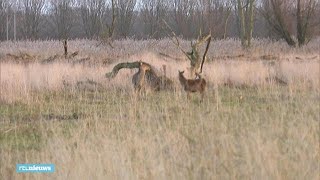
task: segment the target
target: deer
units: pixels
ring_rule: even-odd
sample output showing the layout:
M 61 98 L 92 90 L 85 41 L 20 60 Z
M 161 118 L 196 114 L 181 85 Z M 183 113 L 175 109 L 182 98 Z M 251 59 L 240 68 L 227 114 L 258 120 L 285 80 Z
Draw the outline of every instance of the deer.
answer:
M 206 89 L 207 84 L 205 79 L 200 76 L 202 75 L 197 74 L 197 78 L 195 79 L 186 79 L 183 74 L 185 72 L 183 71 L 178 71 L 179 73 L 179 80 L 182 86 L 187 93 L 187 97 L 189 100 L 190 96 L 190 92 L 191 93 L 199 92 L 201 96 L 201 98 L 200 102 L 202 102 L 204 97 L 204 93 Z
M 147 64 L 140 61 L 139 64 L 139 71 L 135 74 L 134 74 L 132 78 L 132 82 L 134 86 L 135 92 L 137 93 L 141 93 L 142 88 L 146 87 L 145 86 L 145 80 L 146 72 L 151 70 L 151 69 L 150 65 Z

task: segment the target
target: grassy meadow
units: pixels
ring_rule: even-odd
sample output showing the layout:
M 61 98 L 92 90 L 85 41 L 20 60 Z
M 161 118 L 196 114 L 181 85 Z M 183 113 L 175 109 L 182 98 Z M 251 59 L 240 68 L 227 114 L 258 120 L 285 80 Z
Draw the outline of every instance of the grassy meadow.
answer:
M 203 76 L 209 83 L 204 102 L 200 103 L 200 96 L 195 94 L 188 100 L 178 81 L 178 70 L 188 70 L 189 62 L 168 39 L 139 41 L 123 40 L 114 42 L 115 48 L 99 45 L 96 41 L 80 40 L 69 41 L 69 52 L 79 51 L 79 55 L 69 59 L 61 57 L 49 60 L 57 54 L 62 54 L 62 43 L 57 41 L 26 42 L 0 42 L 0 61 L 1 65 L 0 90 L 0 179 L 76 179 L 320 179 L 320 80 L 320 37 L 310 42 L 307 46 L 295 49 L 286 46 L 285 43 L 268 40 L 255 40 L 251 49 L 243 51 L 238 40 L 231 39 L 212 42 L 205 65 Z M 167 67 L 166 75 L 175 82 L 175 91 L 147 92 L 138 98 L 134 93 L 131 77 L 137 71 L 124 69 L 113 79 L 106 79 L 104 75 L 112 69 L 117 63 L 138 60 L 148 62 L 157 68 L 159 74 L 163 74 L 163 64 Z M 16 173 L 16 163 L 54 163 L 57 170 L 51 174 Z M 182 41 L 182 46 L 188 51 L 189 41 Z

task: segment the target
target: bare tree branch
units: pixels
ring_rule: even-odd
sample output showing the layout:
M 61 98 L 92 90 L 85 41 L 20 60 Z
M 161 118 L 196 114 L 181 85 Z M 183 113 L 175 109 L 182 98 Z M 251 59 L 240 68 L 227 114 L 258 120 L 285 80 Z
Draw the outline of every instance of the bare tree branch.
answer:
M 206 55 L 208 51 L 210 45 L 211 39 L 211 32 L 208 36 L 210 37 L 207 39 L 207 44 L 203 57 L 200 68 L 200 73 L 202 73 L 203 65 L 206 59 Z
M 187 57 L 191 62 L 192 60 L 188 53 L 184 51 L 182 47 L 181 48 L 180 43 L 178 39 L 178 38 L 175 33 L 172 29 L 164 19 L 162 19 L 162 20 L 166 26 L 171 32 L 171 34 L 174 36 L 170 36 L 171 39 L 174 44 L 182 51 L 185 56 L 187 56 Z
M 211 39 L 211 33 L 200 39 L 199 37 L 197 42 L 193 44 L 191 40 L 191 52 L 185 52 L 182 47 L 181 47 L 178 39 L 175 33 L 174 32 L 166 22 L 167 21 L 163 20 L 164 23 L 171 32 L 173 36 L 173 37 L 171 36 L 172 41 L 184 54 L 190 61 L 191 71 L 191 75 L 193 76 L 202 72 L 202 68 L 205 60 L 205 57 L 209 48 Z M 205 42 L 207 42 L 207 46 L 204 54 L 202 60 L 200 59 L 198 47 Z

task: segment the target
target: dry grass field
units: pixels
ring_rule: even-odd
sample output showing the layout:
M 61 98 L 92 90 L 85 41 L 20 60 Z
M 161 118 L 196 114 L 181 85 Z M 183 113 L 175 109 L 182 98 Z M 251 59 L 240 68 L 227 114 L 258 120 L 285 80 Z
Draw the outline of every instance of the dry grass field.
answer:
M 204 102 L 200 103 L 198 95 L 194 95 L 188 100 L 178 81 L 178 70 L 188 70 L 189 62 L 169 39 L 140 41 L 124 40 L 114 42 L 115 49 L 105 46 L 98 46 L 98 42 L 85 40 L 69 41 L 69 52 L 79 51 L 78 55 L 70 59 L 54 56 L 63 54 L 62 43 L 58 41 L 24 42 L 0 42 L 0 63 L 1 67 L 0 86 L 0 179 L 83 179 L 319 179 L 320 173 L 320 53 L 320 37 L 301 48 L 290 48 L 284 43 L 263 39 L 254 41 L 251 49 L 243 51 L 238 40 L 231 39 L 212 42 L 204 68 L 203 77 L 209 82 Z M 109 72 L 117 63 L 138 60 L 148 62 L 157 68 L 159 74 L 163 74 L 163 64 L 167 67 L 167 76 L 174 81 L 176 87 L 175 91 L 148 92 L 140 97 L 135 96 L 131 79 L 136 70 L 122 69 L 114 79 L 105 79 L 105 73 Z M 27 174 L 16 173 L 16 163 L 53 163 L 56 167 L 55 174 Z M 182 46 L 188 51 L 189 41 L 182 41 Z

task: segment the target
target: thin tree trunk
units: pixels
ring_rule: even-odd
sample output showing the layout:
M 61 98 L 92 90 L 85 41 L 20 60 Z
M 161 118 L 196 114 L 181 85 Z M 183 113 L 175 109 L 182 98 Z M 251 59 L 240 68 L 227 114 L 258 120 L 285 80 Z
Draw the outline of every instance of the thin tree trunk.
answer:
M 302 23 L 302 19 L 301 15 L 302 17 L 301 10 L 301 0 L 297 0 L 297 37 L 299 46 L 302 46 L 300 45 L 304 44 L 303 30 Z
M 244 48 L 246 45 L 245 34 L 246 30 L 245 29 L 245 19 L 242 5 L 241 0 L 237 0 L 238 4 L 238 13 L 240 24 L 240 34 L 241 44 Z
M 227 29 L 227 27 L 229 19 L 231 12 L 231 8 L 228 8 L 227 13 L 226 20 L 225 18 L 224 31 L 223 39 L 226 39 Z
M 249 27 L 247 29 L 247 47 L 250 47 L 251 45 L 251 41 L 253 32 L 254 20 L 254 4 L 255 0 L 250 0 L 249 9 Z
M 68 52 L 67 40 L 65 40 L 67 39 L 63 40 L 64 51 L 64 55 L 66 59 L 67 58 Z

